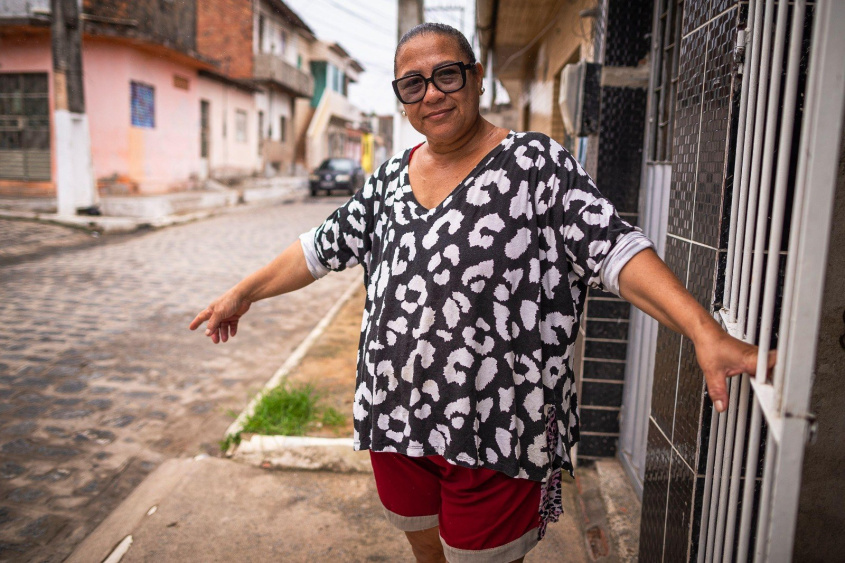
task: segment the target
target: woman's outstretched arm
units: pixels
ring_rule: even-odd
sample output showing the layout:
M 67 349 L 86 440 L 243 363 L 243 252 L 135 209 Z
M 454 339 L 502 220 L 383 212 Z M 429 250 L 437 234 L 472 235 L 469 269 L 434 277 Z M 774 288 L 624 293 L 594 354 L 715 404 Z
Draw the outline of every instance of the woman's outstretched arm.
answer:
M 206 335 L 216 344 L 236 335 L 239 320 L 249 309 L 252 303 L 259 300 L 291 292 L 306 286 L 315 281 L 307 266 L 305 256 L 300 242 L 296 241 L 269 263 L 251 274 L 216 299 L 195 317 L 188 327 L 194 331 L 203 323 L 207 321 Z
M 694 345 L 698 362 L 704 373 L 710 397 L 717 411 L 722 412 L 727 408 L 728 400 L 726 378 L 743 373 L 755 374 L 757 361 L 757 347 L 734 338 L 727 334 L 711 315 L 700 305 L 653 250 L 649 249 L 638 253 L 624 266 L 619 275 L 620 294 L 626 300 L 661 323 L 690 339 Z M 774 350 L 769 356 L 769 369 L 774 366 L 776 356 Z

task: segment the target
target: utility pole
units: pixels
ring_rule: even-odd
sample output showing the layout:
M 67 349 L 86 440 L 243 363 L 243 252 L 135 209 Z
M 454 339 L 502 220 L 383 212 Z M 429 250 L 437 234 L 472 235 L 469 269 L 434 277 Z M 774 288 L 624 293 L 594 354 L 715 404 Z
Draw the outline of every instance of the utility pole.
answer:
M 397 43 L 406 32 L 415 26 L 423 22 L 423 0 L 398 0 L 398 10 Z M 414 129 L 405 117 L 401 115 L 402 105 L 397 101 L 397 113 L 394 118 L 394 151 L 404 150 L 425 140 L 423 136 Z
M 56 147 L 56 186 L 58 214 L 64 216 L 72 216 L 81 211 L 91 213 L 95 211 L 98 199 L 94 179 L 89 125 L 85 109 L 82 63 L 82 37 L 81 0 L 51 0 L 52 22 L 51 26 L 54 88 L 54 120 Z

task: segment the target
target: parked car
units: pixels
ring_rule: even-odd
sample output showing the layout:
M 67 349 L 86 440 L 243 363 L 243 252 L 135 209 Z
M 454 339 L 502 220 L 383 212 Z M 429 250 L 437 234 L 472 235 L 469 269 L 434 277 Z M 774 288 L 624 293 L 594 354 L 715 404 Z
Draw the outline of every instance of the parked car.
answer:
M 343 190 L 352 195 L 363 186 L 365 179 L 365 172 L 356 161 L 346 158 L 330 158 L 323 161 L 321 165 L 309 175 L 309 184 L 311 196 L 316 196 L 319 190 L 325 190 L 330 193 L 335 190 Z

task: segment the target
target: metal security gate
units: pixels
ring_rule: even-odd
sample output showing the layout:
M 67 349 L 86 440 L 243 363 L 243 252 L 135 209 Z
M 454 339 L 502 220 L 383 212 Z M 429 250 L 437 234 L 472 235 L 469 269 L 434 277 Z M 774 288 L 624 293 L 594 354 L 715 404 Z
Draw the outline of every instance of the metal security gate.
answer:
M 678 81 L 683 8 L 685 0 L 658 0 L 655 4 L 653 26 L 655 32 L 652 43 L 652 71 L 650 77 L 648 101 L 648 124 L 644 135 L 645 161 L 639 209 L 639 224 L 645 233 L 655 244 L 658 255 L 664 258 L 668 222 L 671 178 L 672 173 L 674 113 Z M 620 459 L 640 497 L 642 497 L 647 445 L 648 426 L 658 329 L 658 322 L 632 306 L 629 324 L 629 341 L 620 426 Z
M 48 83 L 48 73 L 0 73 L 0 179 L 31 181 L 49 181 L 51 177 L 50 125 Z
M 760 346 L 756 378 L 743 375 L 729 381 L 730 407 L 724 414 L 712 413 L 697 561 L 789 561 L 792 556 L 805 444 L 814 422 L 809 406 L 826 261 L 845 92 L 845 1 L 820 0 L 808 6 L 806 1 L 751 0 L 747 27 L 737 40 L 744 59 L 724 297 L 721 318 L 726 329 L 734 336 Z M 766 353 L 776 345 L 779 359 L 771 381 L 766 378 Z M 801 97 L 802 69 L 806 69 L 806 89 Z

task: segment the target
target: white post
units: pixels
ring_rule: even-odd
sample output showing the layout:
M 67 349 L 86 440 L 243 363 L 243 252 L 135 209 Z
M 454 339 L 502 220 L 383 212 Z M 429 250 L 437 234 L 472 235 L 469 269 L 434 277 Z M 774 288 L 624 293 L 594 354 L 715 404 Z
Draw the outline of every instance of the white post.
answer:
M 98 201 L 94 177 L 89 125 L 85 111 L 82 60 L 82 40 L 81 0 L 51 0 L 54 95 L 54 114 L 56 169 L 56 185 L 58 213 L 62 216 L 75 216 L 79 209 L 94 207 Z
M 94 177 L 88 116 L 84 113 L 74 113 L 64 109 L 57 109 L 54 113 L 56 148 L 56 185 L 58 214 L 62 216 L 75 216 L 78 209 L 95 207 L 98 201 Z

